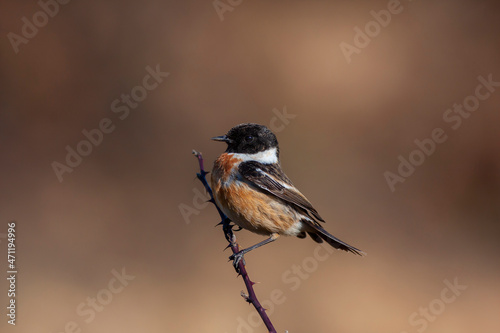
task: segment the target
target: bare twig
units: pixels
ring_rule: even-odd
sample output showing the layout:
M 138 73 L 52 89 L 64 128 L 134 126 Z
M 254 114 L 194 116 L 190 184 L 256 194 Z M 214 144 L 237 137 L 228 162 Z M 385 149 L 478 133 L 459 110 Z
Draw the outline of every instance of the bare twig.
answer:
M 207 172 L 204 168 L 204 161 L 201 153 L 193 150 L 193 154 L 197 157 L 199 163 L 200 171 L 197 175 L 197 177 L 202 183 L 209 194 L 211 199 L 210 200 L 215 206 L 221 218 L 220 224 L 222 225 L 225 237 L 229 243 L 228 247 L 230 247 L 234 255 L 240 251 L 240 249 L 232 229 L 235 225 L 230 224 L 230 220 L 220 209 L 216 204 L 214 199 L 212 190 L 209 185 L 206 179 Z M 246 270 L 244 260 L 241 260 L 238 264 L 237 272 L 243 278 L 248 294 L 242 292 L 242 296 L 245 300 L 253 305 L 259 314 L 269 332 L 272 333 L 277 333 L 264 309 L 258 300 L 253 287 L 255 283 L 251 281 Z

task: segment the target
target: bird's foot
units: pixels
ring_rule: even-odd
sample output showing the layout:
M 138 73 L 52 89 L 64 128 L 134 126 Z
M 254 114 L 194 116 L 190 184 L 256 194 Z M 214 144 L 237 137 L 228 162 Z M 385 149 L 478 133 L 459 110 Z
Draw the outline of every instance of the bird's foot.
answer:
M 242 262 L 244 266 L 245 265 L 246 265 L 244 258 L 244 253 L 245 252 L 241 251 L 234 254 L 229 257 L 229 260 L 233 260 L 233 266 L 238 273 L 239 273 L 239 263 Z

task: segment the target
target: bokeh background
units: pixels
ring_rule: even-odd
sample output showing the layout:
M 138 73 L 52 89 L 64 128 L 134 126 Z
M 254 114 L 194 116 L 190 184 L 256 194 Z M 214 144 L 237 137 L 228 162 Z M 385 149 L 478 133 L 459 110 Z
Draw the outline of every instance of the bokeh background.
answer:
M 203 205 L 197 194 L 204 190 L 195 178 L 197 164 L 190 150 L 203 151 L 208 169 L 225 147 L 209 139 L 244 121 L 274 126 L 281 145 L 282 168 L 325 218 L 328 231 L 369 253 L 363 259 L 337 250 L 324 261 L 313 260 L 317 245 L 310 240 L 284 238 L 247 256 L 247 266 L 262 301 L 278 290 L 280 302 L 269 311 L 278 332 L 499 332 L 500 290 L 499 244 L 500 190 L 500 89 L 495 91 L 455 130 L 442 119 L 445 111 L 474 93 L 480 76 L 500 81 L 498 4 L 493 1 L 401 1 L 402 10 L 347 62 L 339 44 L 354 44 L 355 27 L 364 28 L 373 18 L 370 12 L 387 9 L 388 1 L 355 2 L 351 1 L 234 1 L 220 17 L 211 1 L 73 1 L 59 7 L 59 12 L 15 53 L 7 33 L 21 34 L 23 16 L 29 19 L 42 8 L 36 1 L 4 2 L 0 5 L 1 42 L 0 89 L 1 186 L 0 237 L 5 237 L 8 221 L 17 220 L 18 314 L 16 327 L 6 324 L 7 280 L 0 280 L 1 332 L 265 332 L 239 294 L 244 287 L 227 260 L 226 245 L 214 207 Z M 397 173 L 400 155 L 406 158 L 416 149 L 414 140 L 429 138 L 434 128 L 442 128 L 448 137 L 393 193 L 384 178 L 385 171 Z M 107 117 L 115 127 L 60 183 L 51 165 L 55 161 L 65 164 L 66 146 L 75 148 L 84 137 L 81 130 L 94 130 Z M 157 66 L 170 75 L 122 120 L 111 109 L 112 102 L 141 84 L 148 70 Z M 110 300 L 106 291 L 116 269 L 136 278 Z M 77 313 L 78 306 L 99 295 L 106 304 L 92 319 Z M 445 280 L 467 286 L 454 301 L 441 307 Z M 237 235 L 242 246 L 249 246 L 263 238 L 241 230 Z M 2 272 L 6 270 L 6 239 L 0 238 Z M 423 321 L 418 312 L 431 306 L 429 319 Z M 293 273 L 305 263 L 310 273 Z M 278 121 L 285 110 L 289 117 Z

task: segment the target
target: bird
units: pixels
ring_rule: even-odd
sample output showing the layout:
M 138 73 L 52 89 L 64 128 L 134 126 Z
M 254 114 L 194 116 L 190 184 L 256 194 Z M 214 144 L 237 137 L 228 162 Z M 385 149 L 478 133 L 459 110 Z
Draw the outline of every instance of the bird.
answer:
M 281 236 L 293 236 L 304 239 L 308 235 L 317 243 L 327 242 L 331 247 L 364 256 L 364 252 L 342 241 L 325 230 L 321 225 L 324 220 L 310 202 L 294 185 L 282 170 L 279 157 L 280 149 L 276 135 L 266 126 L 254 123 L 243 123 L 232 128 L 224 135 L 213 137 L 212 140 L 227 143 L 227 149 L 215 160 L 211 175 L 211 184 L 215 203 L 220 209 L 233 223 L 239 227 L 261 235 L 269 236 L 267 239 L 234 254 L 230 258 L 236 268 L 246 253 L 276 240 Z

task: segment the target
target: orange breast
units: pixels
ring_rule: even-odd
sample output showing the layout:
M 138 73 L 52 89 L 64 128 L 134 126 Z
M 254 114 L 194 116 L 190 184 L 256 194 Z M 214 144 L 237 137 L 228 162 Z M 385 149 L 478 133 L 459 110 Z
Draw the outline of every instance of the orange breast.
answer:
M 212 172 L 212 183 L 216 179 L 224 182 L 228 180 L 233 170 L 241 161 L 241 160 L 235 157 L 232 154 L 222 153 L 214 163 L 214 166 Z
M 250 185 L 237 178 L 237 171 L 232 169 L 241 161 L 227 154 L 222 154 L 215 163 L 212 175 L 212 188 L 214 192 L 215 200 L 223 212 L 236 224 L 241 227 L 259 234 L 268 235 L 272 233 L 278 233 L 284 235 L 296 235 L 299 231 L 296 224 L 300 224 L 300 217 L 295 210 L 282 200 Z

